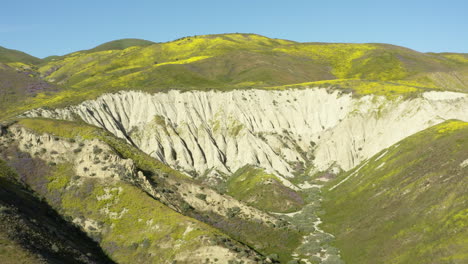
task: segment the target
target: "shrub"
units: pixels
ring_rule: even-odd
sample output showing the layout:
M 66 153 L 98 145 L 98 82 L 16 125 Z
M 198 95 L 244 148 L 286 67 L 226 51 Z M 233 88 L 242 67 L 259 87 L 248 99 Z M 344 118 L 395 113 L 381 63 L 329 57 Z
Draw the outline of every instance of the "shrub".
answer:
M 227 216 L 231 218 L 232 218 L 238 215 L 240 212 L 241 211 L 239 207 L 235 206 L 237 207 L 228 208 L 227 212 Z
M 93 153 L 96 155 L 100 154 L 100 152 L 101 154 L 103 150 L 98 147 L 99 146 L 94 146 L 93 149 Z
M 183 201 L 180 206 L 182 213 L 186 213 L 194 208 L 187 203 L 188 202 Z
M 206 201 L 206 199 L 207 195 L 202 193 L 198 193 L 194 196 L 197 198 L 201 200 Z

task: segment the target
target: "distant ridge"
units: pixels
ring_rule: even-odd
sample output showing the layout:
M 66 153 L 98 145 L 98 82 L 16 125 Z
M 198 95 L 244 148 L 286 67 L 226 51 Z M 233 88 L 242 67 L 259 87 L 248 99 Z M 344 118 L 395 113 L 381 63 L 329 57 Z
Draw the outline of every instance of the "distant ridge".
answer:
M 96 52 L 110 50 L 121 50 L 134 46 L 148 46 L 156 43 L 151 41 L 141 39 L 137 39 L 129 38 L 127 39 L 121 39 L 108 42 L 105 43 L 88 50 L 85 51 L 88 52 Z
M 41 60 L 17 51 L 7 50 L 4 64 L 15 69 L 25 68 L 24 72 L 26 76 L 34 76 L 55 86 L 58 94 L 47 94 L 57 99 L 43 99 L 49 103 L 62 104 L 78 103 L 84 100 L 97 98 L 100 94 L 135 89 L 150 92 L 166 91 L 171 89 L 186 90 L 213 90 L 227 91 L 235 89 L 281 89 L 319 86 L 340 89 L 359 94 L 375 94 L 393 96 L 403 93 L 418 93 L 429 90 L 444 90 L 460 92 L 468 92 L 468 55 L 458 53 L 424 53 L 391 44 L 367 43 L 301 43 L 282 39 L 270 38 L 256 34 L 235 33 L 233 34 L 221 34 L 189 36 L 166 42 L 155 42 L 139 39 L 123 39 L 107 42 L 90 49 L 78 51 L 61 56 L 50 56 Z M 10 78 L 8 88 L 0 87 L 4 90 L 24 91 L 24 87 L 11 81 L 17 78 Z M 9 109 L 14 112 L 10 96 L 0 109 Z M 28 99 L 19 95 L 18 102 Z M 17 60 L 28 65 L 17 65 Z
M 0 63 L 8 63 L 19 62 L 27 64 L 39 64 L 41 61 L 41 59 L 17 50 L 9 49 L 0 46 Z

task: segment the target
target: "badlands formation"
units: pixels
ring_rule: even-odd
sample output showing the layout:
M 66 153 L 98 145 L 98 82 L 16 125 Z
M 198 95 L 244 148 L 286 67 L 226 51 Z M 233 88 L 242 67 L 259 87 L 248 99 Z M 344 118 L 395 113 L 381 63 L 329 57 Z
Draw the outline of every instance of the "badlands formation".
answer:
M 355 98 L 351 94 L 317 88 L 278 91 L 260 90 L 237 90 L 226 92 L 211 91 L 207 92 L 197 91 L 182 92 L 178 91 L 150 94 L 134 91 L 106 94 L 95 100 L 84 102 L 78 105 L 52 110 L 38 109 L 27 112 L 25 116 L 72 120 L 78 117 L 88 123 L 105 129 L 172 167 L 189 173 L 206 174 L 215 177 L 221 173 L 233 173 L 246 164 L 255 165 L 281 177 L 286 185 L 295 188 L 286 180 L 301 172 L 312 173 L 329 170 L 336 172 L 353 168 L 364 160 L 408 136 L 449 119 L 468 121 L 468 95 L 463 93 L 430 91 L 409 99 L 402 98 L 390 99 L 384 96 L 369 95 Z

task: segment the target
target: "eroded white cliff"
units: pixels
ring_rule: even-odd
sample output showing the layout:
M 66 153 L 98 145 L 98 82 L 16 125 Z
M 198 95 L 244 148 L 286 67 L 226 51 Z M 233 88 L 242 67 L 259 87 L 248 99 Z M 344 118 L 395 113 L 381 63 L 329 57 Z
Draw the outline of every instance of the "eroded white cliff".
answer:
M 443 92 L 429 92 L 411 100 L 397 99 L 390 100 L 384 97 L 370 95 L 358 98 L 336 91 L 316 88 L 280 91 L 254 90 L 239 90 L 227 92 L 203 91 L 157 93 L 153 94 L 133 91 L 104 95 L 95 100 L 62 109 L 50 110 L 37 109 L 25 115 L 35 117 L 39 116 L 63 119 L 72 119 L 77 115 L 87 122 L 106 129 L 114 134 L 131 142 L 147 153 L 177 169 L 200 174 L 209 174 L 215 177 L 220 173 L 231 173 L 248 163 L 264 168 L 269 172 L 288 177 L 308 164 L 314 166 L 316 170 L 325 170 L 335 165 L 346 171 L 385 148 L 414 133 L 447 119 L 457 119 L 468 121 L 468 94 Z M 285 185 L 291 185 L 285 178 Z

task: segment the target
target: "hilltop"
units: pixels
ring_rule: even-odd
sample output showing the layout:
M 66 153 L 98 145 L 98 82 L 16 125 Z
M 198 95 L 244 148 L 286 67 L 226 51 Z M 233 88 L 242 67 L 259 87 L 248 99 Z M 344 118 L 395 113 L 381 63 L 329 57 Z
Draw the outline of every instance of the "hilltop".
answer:
M 41 59 L 35 57 L 20 51 L 11 49 L 8 49 L 0 46 L 0 63 L 12 63 L 16 62 L 21 63 L 33 65 L 39 64 L 41 61 Z
M 364 93 L 378 92 L 372 87 L 379 86 L 381 94 L 438 89 L 464 92 L 468 90 L 468 55 L 453 53 L 423 53 L 397 46 L 385 44 L 301 43 L 279 39 L 273 39 L 253 34 L 221 34 L 186 37 L 165 43 L 154 43 L 150 41 L 135 39 L 124 39 L 109 42 L 88 50 L 74 52 L 63 56 L 50 57 L 43 60 L 16 55 L 16 51 L 8 50 L 4 67 L 11 67 L 19 71 L 26 71 L 58 88 L 56 93 L 41 93 L 39 97 L 33 100 L 28 96 L 13 100 L 2 108 L 16 113 L 19 105 L 24 110 L 25 104 L 34 107 L 42 105 L 55 106 L 81 102 L 87 99 L 94 99 L 102 93 L 136 89 L 150 92 L 165 91 L 172 89 L 187 90 L 215 90 L 250 89 L 255 88 L 282 89 L 291 85 L 298 87 L 309 86 L 323 86 L 346 89 L 353 91 L 368 90 Z

